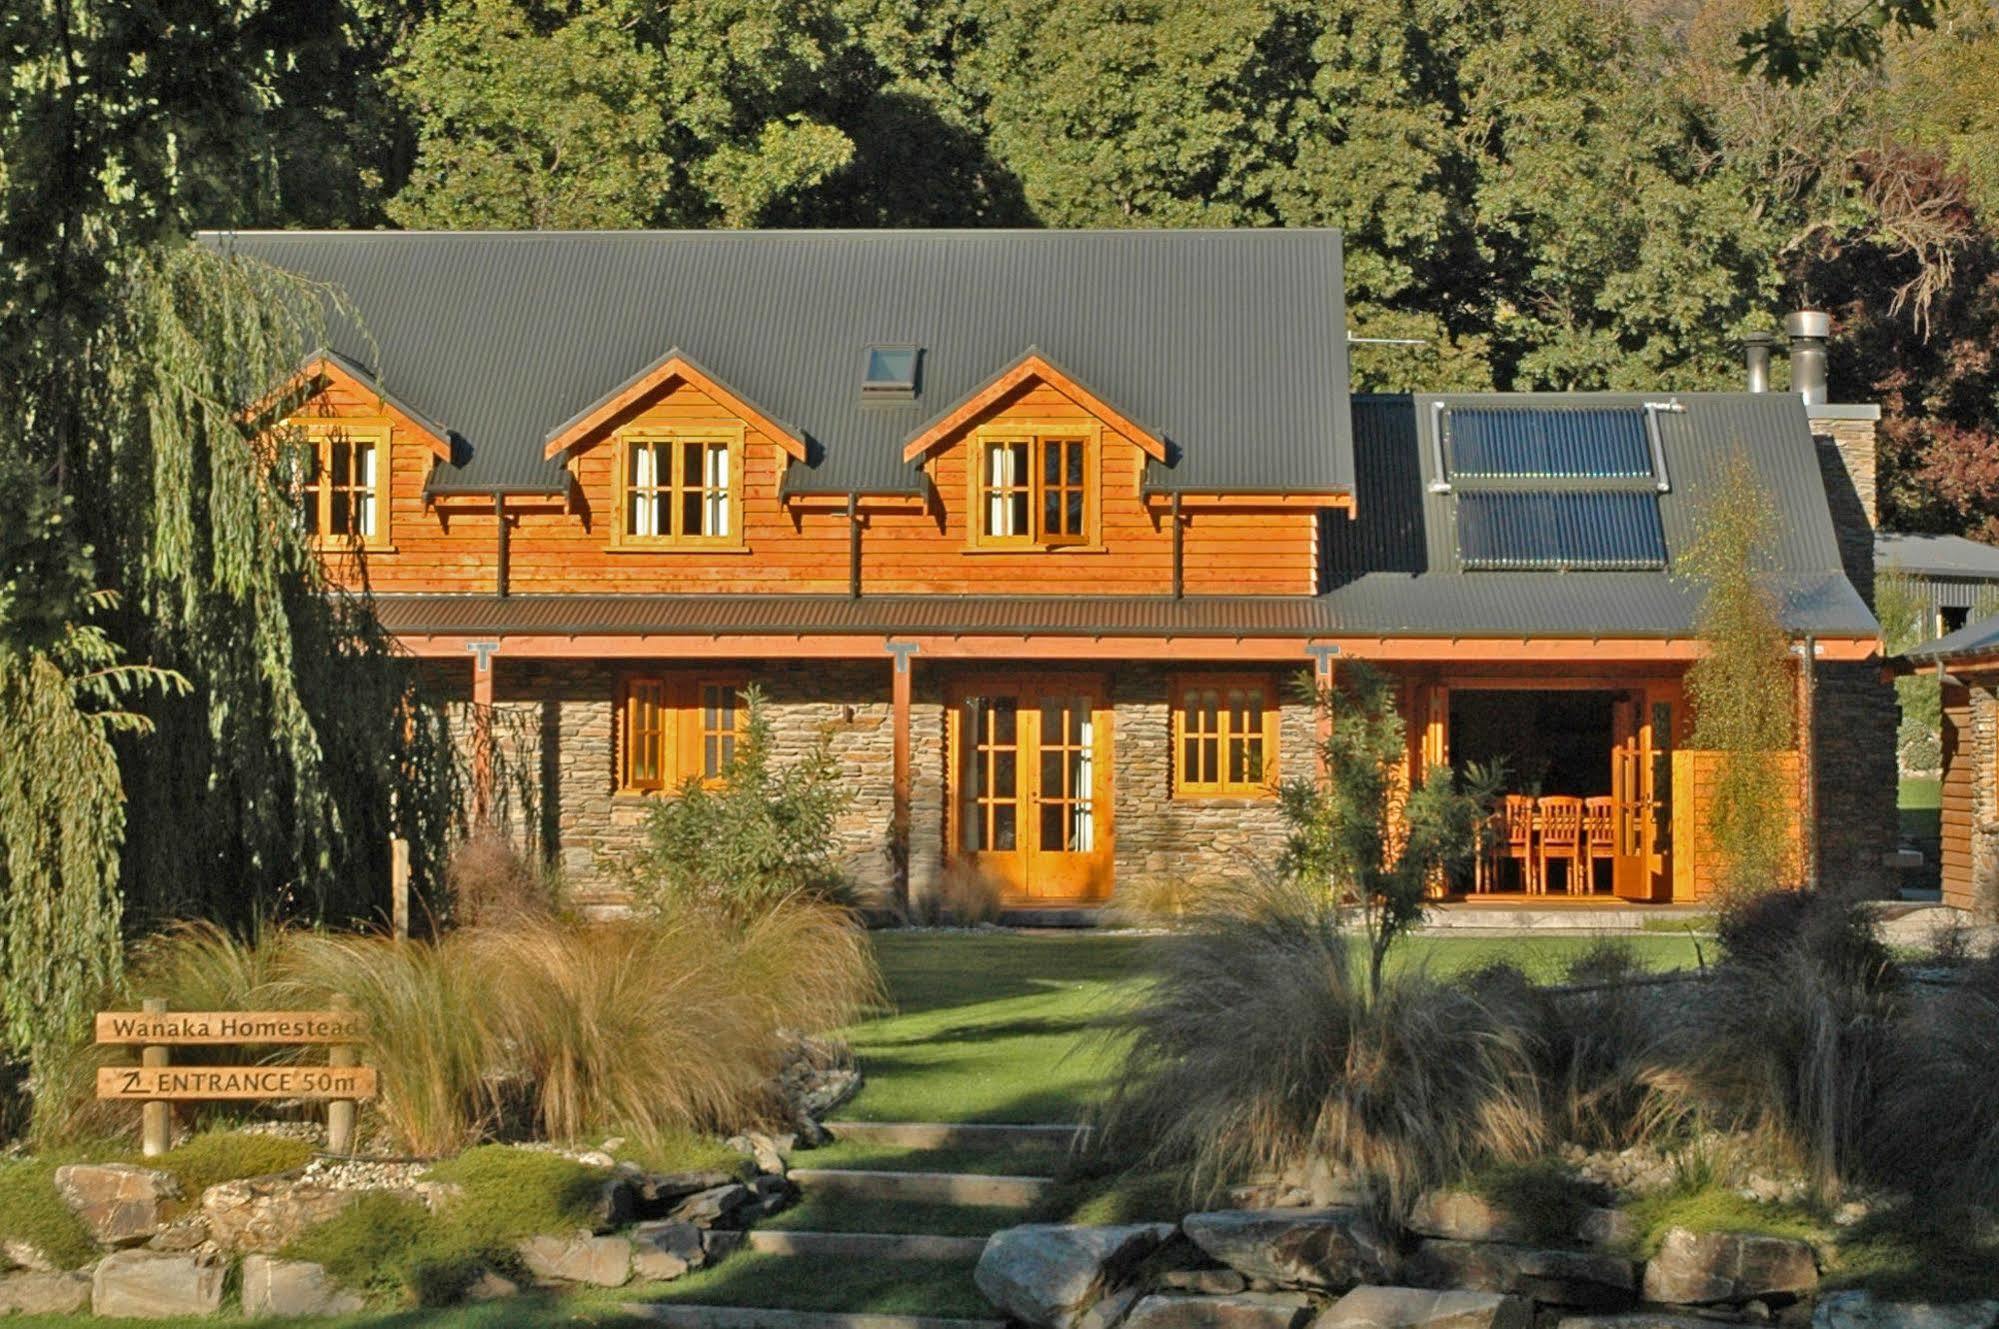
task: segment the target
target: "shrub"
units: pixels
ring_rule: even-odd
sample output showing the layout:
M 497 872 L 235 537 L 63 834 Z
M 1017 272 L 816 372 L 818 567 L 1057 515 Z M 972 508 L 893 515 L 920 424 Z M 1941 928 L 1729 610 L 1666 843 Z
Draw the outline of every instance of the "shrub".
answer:
M 1399 1212 L 1420 1191 L 1494 1161 L 1525 1161 L 1547 1142 L 1531 1047 L 1466 989 L 1403 972 L 1371 997 L 1364 949 L 1341 925 L 1335 904 L 1299 885 L 1269 882 L 1211 896 L 1208 912 L 1151 947 L 1147 979 L 1133 1002 L 1111 1025 L 1124 1054 L 1122 1073 L 1098 1114 L 1103 1148 L 1152 1169 L 1186 1165 L 1191 1188 L 1204 1197 L 1245 1176 L 1319 1156 L 1372 1186 L 1386 1207 Z
M 953 863 L 948 866 L 930 890 L 912 898 L 907 914 L 907 921 L 917 926 L 974 926 L 998 921 L 1002 911 L 1000 885 L 994 878 L 965 863 Z
M 710 783 L 691 776 L 673 797 L 655 802 L 647 812 L 646 847 L 631 867 L 634 895 L 657 911 L 692 903 L 717 907 L 746 918 L 796 893 L 843 899 L 846 890 L 832 858 L 835 824 L 849 798 L 825 736 L 800 759 L 779 768 L 766 699 L 752 686 L 742 694 L 746 711 L 743 735 L 719 780 Z
M 453 921 L 462 926 L 500 926 L 520 917 L 537 917 L 554 911 L 559 897 L 558 884 L 548 869 L 525 858 L 500 829 L 485 823 L 455 847 L 445 873 Z
M 60 1160 L 37 1159 L 0 1162 L 0 1240 L 25 1242 L 38 1248 L 64 1270 L 88 1266 L 99 1254 L 87 1230 L 59 1196 L 53 1179 Z
M 1567 965 L 1561 989 L 1549 994 L 1540 1028 L 1545 1054 L 1543 1072 L 1556 1118 L 1553 1128 L 1565 1139 L 1590 1148 L 1621 1148 L 1675 1133 L 1684 1123 L 1686 1105 L 1662 1088 L 1671 1058 L 1666 1018 L 1677 996 L 1637 981 L 1647 976 L 1646 967 L 1628 940 L 1605 938 L 1593 943 Z
M 593 1225 L 593 1206 L 603 1184 L 612 1176 L 608 1169 L 585 1165 L 553 1152 L 487 1144 L 469 1150 L 430 1169 L 425 1179 L 459 1185 L 464 1194 L 446 1209 L 453 1223 L 473 1245 L 502 1245 L 541 1233 L 562 1233 Z
M 314 1148 L 304 1141 L 278 1136 L 237 1131 L 209 1131 L 196 1135 L 164 1154 L 146 1161 L 146 1165 L 172 1173 L 180 1182 L 183 1195 L 192 1203 L 207 1187 L 238 1178 L 266 1176 L 302 1168 L 311 1158 Z
M 306 1232 L 284 1249 L 285 1257 L 318 1262 L 343 1285 L 374 1295 L 403 1298 L 425 1306 L 439 1306 L 457 1300 L 488 1264 L 508 1268 L 515 1257 L 506 1249 L 481 1247 L 442 1215 L 432 1215 L 421 1202 L 399 1194 L 377 1191 L 360 1194 L 336 1216 Z
M 1895 966 L 1859 906 L 1818 892 L 1799 892 L 1740 899 L 1725 909 L 1718 928 L 1723 954 L 1700 1004 L 1697 1045 L 1688 1061 L 1696 1088 L 1738 1123 L 1758 1129 L 1803 1168 L 1822 1196 L 1831 1195 L 1862 1166 L 1862 1146 L 1876 1124 L 1878 1094 L 1885 1082 L 1900 1006 Z
M 1872 1170 L 1880 1180 L 1913 1190 L 1942 1203 L 1999 1205 L 1999 956 L 1965 966 L 1960 983 L 1935 996 L 1908 1024 L 1897 1048 L 1884 1097 L 1881 1122 L 1870 1147 Z

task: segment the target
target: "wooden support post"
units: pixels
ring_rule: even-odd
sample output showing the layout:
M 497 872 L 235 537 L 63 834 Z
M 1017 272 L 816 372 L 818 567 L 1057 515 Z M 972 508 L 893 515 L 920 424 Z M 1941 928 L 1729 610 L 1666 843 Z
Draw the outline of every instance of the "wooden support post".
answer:
M 357 1104 L 353 1099 L 333 1099 L 327 1103 L 327 1152 L 338 1155 L 350 1155 L 353 1151 Z M 328 1065 L 332 1068 L 350 1068 L 359 1066 L 359 1050 L 353 1043 L 334 1044 L 329 1050 Z M 345 996 L 335 996 L 331 1004 L 333 1009 L 344 1012 L 351 1009 L 351 1004 Z
M 1323 698 L 1334 685 L 1334 660 L 1337 653 L 1337 647 L 1318 645 L 1305 648 L 1314 661 L 1313 678 L 1316 698 Z M 1332 735 L 1333 718 L 1328 707 L 1320 707 L 1316 713 L 1315 745 L 1316 777 L 1322 784 L 1326 779 L 1328 770 L 1324 748 Z
M 490 817 L 493 803 L 494 769 L 493 734 L 494 679 L 497 642 L 473 642 L 468 647 L 475 659 L 472 691 L 473 713 L 473 821 L 484 824 Z
M 1799 822 L 1800 882 L 1808 888 L 1818 885 L 1818 853 L 1816 811 L 1816 755 L 1815 732 L 1816 698 L 1816 642 L 1807 636 L 1798 646 L 1796 739 L 1799 772 L 1798 809 Z
M 141 1105 L 142 1151 L 144 1157 L 157 1157 L 170 1149 L 172 1124 L 171 1105 L 165 1101 L 146 1101 Z M 170 1052 L 168 1046 L 147 1044 L 141 1047 L 141 1066 L 148 1068 L 161 1068 L 169 1065 Z M 143 1011 L 150 1015 L 165 1014 L 169 1007 L 164 998 L 145 998 L 142 1004 Z
M 398 941 L 408 941 L 410 933 L 410 854 L 408 840 L 397 836 L 390 839 L 391 861 L 392 921 L 393 936 Z
M 899 905 L 906 910 L 910 903 L 911 736 L 912 670 L 911 658 L 917 651 L 913 644 L 890 643 L 889 648 L 893 654 L 892 691 L 892 791 L 891 855 L 895 868 L 895 888 Z

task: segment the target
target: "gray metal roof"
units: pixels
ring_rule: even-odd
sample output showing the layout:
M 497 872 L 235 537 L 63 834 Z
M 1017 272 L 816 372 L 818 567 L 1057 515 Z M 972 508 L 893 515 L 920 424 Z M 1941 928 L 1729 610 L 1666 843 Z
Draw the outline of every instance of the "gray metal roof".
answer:
M 355 307 L 366 332 L 343 321 L 329 331 L 333 348 L 463 443 L 463 459 L 441 469 L 433 489 L 553 488 L 560 468 L 542 457 L 548 433 L 676 347 L 808 440 L 809 467 L 793 468 L 788 487 L 801 492 L 913 492 L 919 481 L 901 451 L 909 433 L 1037 346 L 1096 394 L 1167 439 L 1170 465 L 1147 467 L 1154 487 L 1191 490 L 1346 491 L 1353 481 L 1341 238 L 1329 231 L 1011 231 L 503 233 L 305 232 L 204 233 L 203 241 L 333 284 Z M 867 346 L 920 345 L 922 388 L 914 402 L 863 403 L 860 385 Z
M 1901 652 L 1901 658 L 1917 661 L 1932 661 L 1946 664 L 1999 654 L 1999 616 L 1992 616 L 1968 623 L 1958 630 Z
M 1999 579 L 1999 548 L 1958 536 L 1882 533 L 1875 536 L 1874 556 L 1877 572 L 1898 571 L 1914 577 L 1934 576 L 1964 578 Z
M 1329 600 L 1345 620 L 1386 631 L 1438 634 L 1682 634 L 1692 631 L 1699 592 L 1673 575 L 1672 563 L 1692 539 L 1697 505 L 1731 450 L 1740 446 L 1777 504 L 1782 521 L 1774 579 L 1787 629 L 1800 634 L 1867 636 L 1879 628 L 1844 573 L 1804 405 L 1794 394 L 1533 394 L 1358 396 L 1353 403 L 1357 466 L 1356 517 L 1329 514 L 1325 520 Z M 1658 413 L 1661 450 L 1669 488 L 1657 496 L 1667 552 L 1666 570 L 1505 572 L 1465 569 L 1458 554 L 1456 494 L 1438 490 L 1437 408 L 1461 405 L 1590 411 L 1668 401 L 1683 409 Z

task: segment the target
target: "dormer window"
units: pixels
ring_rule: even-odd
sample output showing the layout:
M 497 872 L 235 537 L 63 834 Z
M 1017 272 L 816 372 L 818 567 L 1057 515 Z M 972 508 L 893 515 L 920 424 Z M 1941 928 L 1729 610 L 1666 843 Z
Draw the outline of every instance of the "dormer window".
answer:
M 1096 527 L 1097 497 L 1094 481 L 1096 441 L 1092 431 L 1051 425 L 994 427 L 980 432 L 973 445 L 972 507 L 976 546 L 991 548 L 1053 548 L 1091 545 Z
M 871 346 L 866 351 L 862 384 L 862 399 L 874 401 L 912 400 L 916 397 L 920 348 L 913 346 Z
M 741 518 L 743 431 L 739 425 L 636 427 L 619 433 L 617 444 L 619 475 L 618 544 L 630 548 L 739 546 L 743 543 Z
M 300 525 L 308 537 L 322 545 L 378 546 L 387 544 L 387 501 L 384 489 L 389 451 L 389 428 L 382 424 L 325 421 L 315 422 L 291 421 L 290 425 L 303 431 L 303 445 L 298 451 L 292 478 Z

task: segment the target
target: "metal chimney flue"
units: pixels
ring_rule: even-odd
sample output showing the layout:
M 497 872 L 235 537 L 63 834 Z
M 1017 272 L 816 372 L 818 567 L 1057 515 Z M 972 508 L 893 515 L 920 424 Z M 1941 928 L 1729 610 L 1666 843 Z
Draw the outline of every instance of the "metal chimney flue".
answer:
M 1744 336 L 1741 343 L 1747 376 L 1747 390 L 1752 393 L 1766 393 L 1770 391 L 1772 356 L 1772 349 L 1776 340 L 1773 334 L 1766 332 L 1755 332 Z
M 1790 361 L 1792 385 L 1807 405 L 1824 405 L 1827 400 L 1827 372 L 1826 343 L 1830 333 L 1830 316 L 1827 312 L 1804 310 L 1787 315 L 1784 328 L 1790 339 Z

